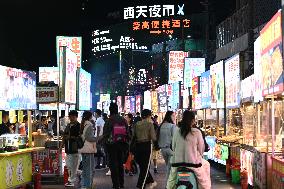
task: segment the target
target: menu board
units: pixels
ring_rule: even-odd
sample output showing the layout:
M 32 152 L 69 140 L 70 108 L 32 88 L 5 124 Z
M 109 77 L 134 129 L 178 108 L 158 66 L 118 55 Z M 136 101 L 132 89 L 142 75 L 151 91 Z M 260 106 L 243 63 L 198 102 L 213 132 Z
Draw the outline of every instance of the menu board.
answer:
M 36 101 L 36 76 L 35 72 L 24 71 L 19 69 L 12 68 L 3 66 L 0 66 L 0 80 L 2 81 L 2 85 L 0 89 L 0 110 L 22 110 L 35 109 L 37 108 Z
M 201 76 L 201 73 L 205 72 L 205 58 L 185 58 L 184 75 L 184 88 L 186 89 L 190 87 L 191 87 L 192 84 L 191 83 L 192 79 L 198 76 Z
M 201 93 L 201 100 L 202 108 L 210 108 L 211 106 L 211 84 L 210 75 L 210 71 L 208 71 L 201 74 L 200 88 L 201 87 L 200 89 Z
M 153 114 L 154 113 L 158 113 L 159 111 L 159 107 L 158 96 L 158 92 L 156 91 L 151 91 L 151 95 L 152 109 Z
M 65 103 L 75 104 L 76 102 L 76 83 L 77 67 L 76 65 L 77 61 L 77 57 L 75 53 L 70 50 L 71 49 L 66 48 L 66 60 L 65 65 L 63 62 L 63 81 L 64 81 L 62 90 L 64 91 L 64 98 L 63 98 Z
M 210 70 L 211 88 L 211 108 L 224 108 L 224 78 L 223 69 L 224 71 L 223 65 L 223 61 L 221 61 L 217 63 L 211 66 L 210 65 Z
M 78 82 L 78 103 L 77 103 L 79 111 L 80 110 L 90 110 L 91 108 L 91 91 L 90 93 L 91 87 L 91 74 L 87 72 L 81 68 L 78 73 L 79 73 Z
M 236 108 L 240 106 L 240 58 L 238 53 L 237 55 L 236 55 L 225 61 L 225 76 L 226 96 L 226 107 L 229 108 Z
M 261 37 L 257 38 L 254 44 L 254 71 L 255 79 L 254 96 L 254 102 L 259 102 L 263 101 L 262 90 L 263 92 L 262 74 L 261 57 L 261 49 L 260 38 Z
M 282 38 L 281 15 L 281 11 L 278 11 L 273 17 L 265 26 L 260 32 L 261 54 L 262 77 L 263 89 L 262 94 L 265 98 L 265 96 L 270 95 L 281 94 L 284 90 L 284 77 L 282 53 Z
M 82 49 L 82 37 L 73 37 L 61 36 L 57 36 L 56 39 L 56 44 L 57 60 L 58 66 L 60 62 L 59 58 L 60 56 L 60 47 L 64 46 L 72 51 L 76 54 L 76 68 L 79 67 L 81 67 Z
M 183 81 L 184 62 L 184 58 L 188 56 L 188 54 L 187 52 L 179 51 L 170 51 L 169 54 L 169 82 L 167 83 L 173 83 L 181 81 Z
M 143 109 L 147 109 L 151 110 L 152 109 L 151 105 L 152 107 L 151 100 L 151 92 L 149 91 L 145 91 L 144 94 L 144 102 Z
M 241 97 L 243 102 L 252 101 L 253 96 L 255 91 L 255 79 L 254 75 L 251 75 L 251 76 L 247 78 L 242 81 L 241 82 Z
M 55 84 L 59 84 L 59 68 L 57 67 L 39 67 L 39 82 L 43 82 L 54 81 Z

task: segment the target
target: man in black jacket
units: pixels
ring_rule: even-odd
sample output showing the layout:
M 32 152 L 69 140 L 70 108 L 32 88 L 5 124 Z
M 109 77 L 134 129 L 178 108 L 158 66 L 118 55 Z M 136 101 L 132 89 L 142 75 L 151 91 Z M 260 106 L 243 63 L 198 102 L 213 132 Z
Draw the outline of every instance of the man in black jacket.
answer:
M 80 135 L 80 124 L 77 120 L 78 116 L 78 112 L 73 110 L 69 112 L 69 118 L 70 122 L 64 130 L 63 141 L 62 148 L 64 145 L 65 149 L 65 153 L 67 154 L 66 159 L 66 164 L 68 168 L 69 173 L 69 177 L 68 182 L 65 186 L 70 187 L 74 187 L 74 183 L 76 182 L 76 178 L 77 172 L 79 166 L 79 162 L 80 156 L 78 152 L 78 146 L 77 142 Z

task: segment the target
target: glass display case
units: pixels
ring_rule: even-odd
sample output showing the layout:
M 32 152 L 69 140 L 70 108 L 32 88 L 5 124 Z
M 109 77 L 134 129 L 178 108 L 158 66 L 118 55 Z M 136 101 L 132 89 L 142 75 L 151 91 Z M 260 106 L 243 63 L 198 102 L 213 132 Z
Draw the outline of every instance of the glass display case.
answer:
M 256 107 L 252 104 L 249 103 L 242 106 L 241 110 L 242 114 L 243 135 L 243 144 L 245 144 L 251 146 L 256 146 L 256 133 L 255 131 L 257 127 L 257 107 Z
M 225 125 L 224 116 L 224 109 L 215 110 L 213 109 L 206 109 L 205 111 L 206 117 L 205 121 L 206 131 L 206 135 L 212 136 L 216 136 L 218 138 L 224 136 L 224 129 Z

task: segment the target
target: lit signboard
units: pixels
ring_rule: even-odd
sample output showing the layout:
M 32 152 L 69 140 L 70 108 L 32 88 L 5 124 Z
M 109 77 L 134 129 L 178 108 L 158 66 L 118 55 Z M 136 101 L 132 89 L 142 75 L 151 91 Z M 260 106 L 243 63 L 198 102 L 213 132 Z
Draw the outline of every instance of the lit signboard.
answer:
M 184 88 L 186 88 L 191 87 L 191 83 L 192 79 L 196 77 L 201 75 L 205 70 L 205 58 L 185 58 L 184 65 Z
M 235 108 L 240 106 L 240 62 L 240 58 L 238 53 L 237 55 L 236 55 L 225 61 L 225 76 L 226 96 L 226 107 L 229 108 Z
M 166 89 L 167 85 L 163 85 L 159 87 L 158 90 L 159 106 L 159 112 L 166 112 L 167 110 L 167 94 Z
M 122 107 L 122 96 L 118 96 L 117 99 L 118 111 L 121 112 L 122 112 L 123 108 Z
M 90 90 L 91 86 L 91 74 L 87 72 L 81 68 L 79 71 L 78 84 L 78 103 L 77 103 L 79 111 L 80 110 L 90 110 L 91 108 L 91 94 Z
M 73 37 L 61 36 L 57 36 L 56 39 L 56 44 L 57 60 L 58 66 L 60 61 L 59 59 L 60 55 L 59 56 L 60 51 L 59 53 L 60 46 L 64 46 L 66 47 L 76 54 L 76 67 L 81 67 L 82 49 L 82 38 L 80 37 Z
M 247 78 L 242 81 L 241 82 L 241 97 L 243 102 L 249 101 L 253 101 L 252 100 L 255 90 L 255 79 L 254 75 L 251 75 L 251 76 Z
M 283 50 L 282 43 L 282 38 L 281 15 L 281 11 L 278 11 L 273 17 L 265 26 L 260 32 L 261 54 L 262 77 L 263 89 L 263 96 L 279 94 L 283 93 L 284 87 L 284 73 L 283 69 L 282 48 Z
M 146 84 L 147 78 L 146 74 L 146 70 L 144 69 L 140 69 L 138 73 L 137 79 L 136 83 L 142 85 Z
M 223 61 L 221 61 L 217 63 L 211 66 L 210 66 L 211 84 L 211 108 L 224 108 L 224 89 L 225 85 L 224 80 L 224 76 L 223 69 L 224 71 L 223 65 L 224 65 Z
M 254 46 L 254 69 L 255 81 L 254 98 L 254 102 L 258 102 L 263 101 L 262 90 L 263 90 L 262 75 L 261 57 L 261 50 L 260 37 L 255 41 Z
M 0 78 L 2 82 L 2 86 L 0 89 L 0 110 L 24 110 L 35 109 L 37 108 L 36 103 L 36 76 L 35 72 L 24 71 L 19 69 L 12 68 L 3 66 L 0 66 Z
M 196 111 L 197 107 L 196 104 L 198 99 L 197 98 L 198 95 L 200 91 L 200 83 L 199 85 L 200 81 L 200 77 L 195 77 L 194 79 L 193 77 L 192 84 L 192 109 L 195 109 Z
M 110 101 L 110 94 L 100 94 L 100 102 L 103 102 Z
M 128 7 L 124 8 L 124 19 L 137 19 L 141 17 L 146 18 L 155 18 L 168 17 L 178 15 L 184 15 L 184 4 L 180 5 L 158 5 L 144 6 Z
M 39 82 L 43 82 L 54 81 L 55 84 L 59 84 L 59 68 L 57 67 L 39 67 Z
M 130 113 L 130 96 L 125 96 L 124 112 L 126 113 Z
M 136 106 L 135 103 L 135 99 L 136 101 L 135 96 L 130 96 L 129 100 L 130 102 L 130 109 L 129 113 L 133 113 L 131 114 L 135 113 Z
M 144 101 L 143 109 L 147 109 L 151 110 L 152 107 L 150 106 L 152 106 L 151 101 L 151 92 L 149 91 L 145 91 L 144 94 L 144 99 L 143 103 Z
M 136 106 L 136 113 L 139 112 L 141 112 L 141 96 L 139 95 L 136 96 L 136 102 L 135 100 Z
M 188 56 L 188 54 L 187 52 L 179 51 L 170 51 L 169 54 L 169 83 L 174 83 L 179 81 L 183 81 L 183 76 L 184 62 L 184 58 Z
M 177 83 L 173 83 L 172 86 L 172 98 L 173 102 L 172 106 L 172 110 L 176 111 L 179 107 L 179 102 L 180 98 L 179 94 L 180 96 L 180 87 L 179 82 L 175 82 Z
M 106 51 L 112 51 L 128 49 L 135 50 L 146 50 L 148 49 L 147 46 L 143 46 L 139 45 L 138 44 L 133 37 L 125 36 L 120 36 L 120 39 L 118 40 L 113 38 L 112 34 L 110 30 L 95 30 L 92 34 L 93 39 L 92 40 L 92 44 L 94 45 L 92 50 L 94 53 Z
M 151 91 L 151 98 L 152 106 L 152 110 L 154 113 L 158 113 L 159 111 L 159 107 L 158 96 L 158 92 L 156 91 Z
M 208 71 L 201 74 L 200 88 L 201 86 L 201 94 L 202 108 L 210 108 L 211 106 L 211 84 L 210 75 L 210 71 Z

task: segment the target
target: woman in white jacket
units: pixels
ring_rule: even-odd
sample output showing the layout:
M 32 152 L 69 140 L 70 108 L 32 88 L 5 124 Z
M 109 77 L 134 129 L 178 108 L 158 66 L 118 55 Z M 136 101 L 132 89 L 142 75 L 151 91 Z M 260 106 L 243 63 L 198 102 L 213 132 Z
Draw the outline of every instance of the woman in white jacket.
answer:
M 84 142 L 84 146 L 79 151 L 82 155 L 82 178 L 81 189 L 91 189 L 93 184 L 93 170 L 95 162 L 94 157 L 95 152 L 96 154 L 96 138 L 95 138 L 93 125 L 90 121 L 92 118 L 92 112 L 86 110 L 83 114 L 81 125 L 81 136 Z
M 203 155 L 205 148 L 204 142 L 201 131 L 195 128 L 195 116 L 194 112 L 186 110 L 183 114 L 183 118 L 179 125 L 179 129 L 174 133 L 172 146 L 173 150 L 173 155 L 171 161 L 172 165 L 175 164 L 200 164 L 203 166 L 196 168 L 191 168 L 194 172 L 197 178 L 199 186 L 199 189 L 211 189 L 210 166 L 209 162 L 203 159 Z M 177 173 L 177 168 L 172 166 L 171 170 L 167 185 L 167 189 L 173 189 L 175 188 Z

